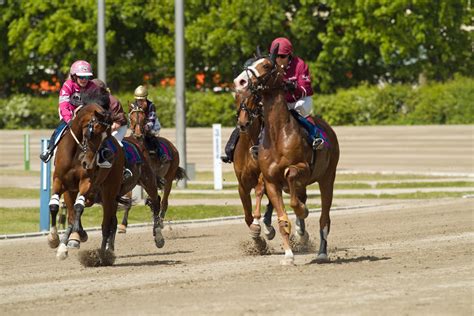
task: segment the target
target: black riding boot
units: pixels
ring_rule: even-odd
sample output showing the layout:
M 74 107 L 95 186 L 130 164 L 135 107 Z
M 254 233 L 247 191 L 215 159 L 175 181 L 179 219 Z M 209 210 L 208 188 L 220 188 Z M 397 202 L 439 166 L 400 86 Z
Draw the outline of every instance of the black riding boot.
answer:
M 264 131 L 263 126 L 260 132 L 258 137 L 257 142 L 256 144 L 250 147 L 249 151 L 254 159 L 257 160 L 258 158 L 258 148 L 260 143 L 262 142 L 264 134 Z
M 232 133 L 226 145 L 225 150 L 226 156 L 221 156 L 221 158 L 222 162 L 227 163 L 232 163 L 233 161 L 233 156 L 235 148 L 236 145 L 239 138 L 240 133 L 238 128 L 235 128 Z

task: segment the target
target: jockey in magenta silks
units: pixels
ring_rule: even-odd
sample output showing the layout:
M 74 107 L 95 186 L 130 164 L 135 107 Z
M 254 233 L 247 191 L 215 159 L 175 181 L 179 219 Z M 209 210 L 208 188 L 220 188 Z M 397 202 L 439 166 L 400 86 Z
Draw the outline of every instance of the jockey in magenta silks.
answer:
M 64 83 L 59 94 L 59 113 L 60 123 L 53 133 L 50 140 L 48 148 L 45 152 L 41 153 L 40 158 L 45 163 L 50 160 L 54 152 L 54 150 L 68 126 L 74 115 L 74 111 L 82 104 L 81 97 L 81 93 L 90 89 L 98 88 L 91 81 L 93 74 L 91 65 L 86 61 L 82 60 L 78 60 L 71 65 L 68 79 Z

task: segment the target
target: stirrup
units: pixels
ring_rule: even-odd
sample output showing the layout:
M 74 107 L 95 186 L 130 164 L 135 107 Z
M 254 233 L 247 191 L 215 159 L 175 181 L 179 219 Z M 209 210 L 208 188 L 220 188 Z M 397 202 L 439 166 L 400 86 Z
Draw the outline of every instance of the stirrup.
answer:
M 51 151 L 48 150 L 44 151 L 44 152 L 40 154 L 39 158 L 45 163 L 49 162 L 49 161 L 52 157 L 53 156 Z
M 258 145 L 254 145 L 249 148 L 249 151 L 253 158 L 256 160 L 258 159 L 258 147 L 259 147 Z
M 313 141 L 312 146 L 314 151 L 315 150 L 319 150 L 323 149 L 325 142 L 322 138 L 315 138 Z
M 232 161 L 227 155 L 225 156 L 221 156 L 220 158 L 223 163 L 232 163 Z
M 168 159 L 166 155 L 164 154 L 162 154 L 159 158 L 160 163 L 161 163 L 163 164 L 168 162 Z
M 123 176 L 123 180 L 125 181 L 131 178 L 132 176 L 133 178 L 133 174 L 130 169 L 126 168 L 124 168 Z

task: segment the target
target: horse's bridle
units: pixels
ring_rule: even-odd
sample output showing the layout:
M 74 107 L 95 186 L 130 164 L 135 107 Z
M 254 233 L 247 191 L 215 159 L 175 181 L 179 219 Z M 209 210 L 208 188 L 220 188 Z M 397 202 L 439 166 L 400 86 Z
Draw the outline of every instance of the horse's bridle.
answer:
M 129 119 L 131 123 L 131 119 L 130 119 L 133 113 L 137 113 L 137 122 L 138 120 L 138 115 L 139 113 L 143 113 L 145 112 L 140 106 L 136 105 L 134 106 L 132 106 L 132 110 L 129 113 Z M 135 136 L 135 130 L 136 129 L 132 128 L 132 136 Z
M 81 145 L 80 143 L 79 145 L 84 153 L 86 153 L 89 148 L 88 144 L 88 140 L 90 140 L 94 135 L 94 126 L 95 124 L 99 124 L 106 127 L 105 133 L 111 126 L 111 124 L 99 120 L 94 116 L 93 116 L 87 125 L 87 129 L 86 134 Z M 101 148 L 104 141 L 105 141 L 106 137 L 103 137 L 101 141 L 101 142 L 97 148 Z
M 263 115 L 263 111 L 261 105 L 261 96 L 252 94 L 249 96 L 244 98 L 240 104 L 239 108 L 238 108 L 236 116 L 238 117 L 241 111 L 243 111 L 247 113 L 249 117 L 249 121 L 248 125 L 251 125 L 254 119 L 262 116 Z M 250 109 L 247 105 L 247 103 L 252 96 L 254 99 L 253 101 L 256 105 L 254 109 Z
M 280 89 L 280 87 L 276 87 L 270 88 L 267 84 L 270 79 L 271 79 L 275 72 L 277 72 L 277 76 L 274 80 L 275 82 L 280 74 L 278 71 L 276 62 L 272 61 L 272 66 L 273 64 L 271 71 L 270 71 L 266 73 L 262 76 L 258 77 L 257 76 L 254 71 L 251 67 L 246 67 L 245 66 L 244 71 L 249 72 L 256 78 L 256 83 L 254 84 L 252 80 L 249 80 L 249 89 L 253 95 L 258 96 L 256 95 L 260 95 L 260 92 L 265 90 Z M 249 75 L 247 76 L 251 78 Z

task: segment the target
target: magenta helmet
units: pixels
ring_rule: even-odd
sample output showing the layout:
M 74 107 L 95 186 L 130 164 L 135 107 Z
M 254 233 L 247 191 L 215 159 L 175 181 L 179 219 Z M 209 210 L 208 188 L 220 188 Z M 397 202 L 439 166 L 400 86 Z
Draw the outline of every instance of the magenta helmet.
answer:
M 86 61 L 82 60 L 79 60 L 75 62 L 71 65 L 70 72 L 71 75 L 84 76 L 93 76 L 92 69 L 91 65 Z
M 279 37 L 279 38 L 274 39 L 272 43 L 270 48 L 270 52 L 272 52 L 272 51 L 277 44 L 279 44 L 279 48 L 277 54 L 280 55 L 291 55 L 293 52 L 293 48 L 292 44 L 287 38 L 283 37 Z

